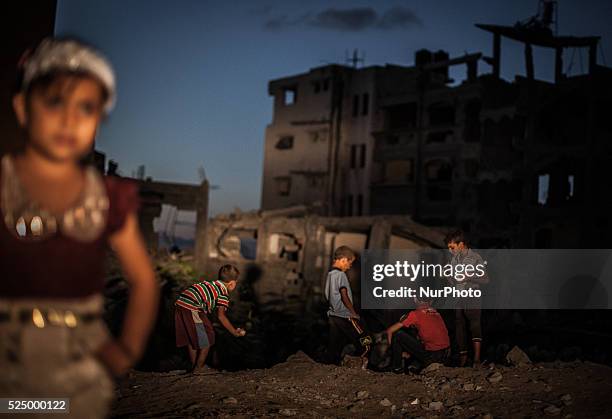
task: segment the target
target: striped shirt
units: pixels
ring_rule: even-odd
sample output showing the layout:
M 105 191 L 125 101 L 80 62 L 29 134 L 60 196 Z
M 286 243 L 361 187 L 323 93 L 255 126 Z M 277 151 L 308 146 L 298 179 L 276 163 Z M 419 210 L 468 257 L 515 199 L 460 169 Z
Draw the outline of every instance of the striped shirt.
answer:
M 214 281 L 207 281 L 205 280 L 192 285 L 183 291 L 179 296 L 175 303 L 176 305 L 192 311 L 201 311 L 207 313 L 212 313 L 218 306 L 227 308 L 229 304 L 228 290 L 223 282 L 218 280 Z

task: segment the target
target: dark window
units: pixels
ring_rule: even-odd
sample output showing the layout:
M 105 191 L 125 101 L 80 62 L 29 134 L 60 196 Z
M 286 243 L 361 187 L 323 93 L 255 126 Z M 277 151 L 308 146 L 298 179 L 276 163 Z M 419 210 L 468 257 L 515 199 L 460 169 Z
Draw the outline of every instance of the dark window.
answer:
M 362 168 L 364 168 L 366 164 L 366 146 L 367 145 L 363 144 L 361 145 L 360 146 L 360 163 L 359 167 Z
M 351 145 L 350 154 L 350 168 L 352 169 L 356 168 L 357 156 L 357 146 L 355 145 Z
M 453 135 L 453 131 L 447 131 L 449 130 L 445 131 L 442 131 L 432 132 L 428 134 L 426 142 L 429 144 L 434 143 L 442 143 L 447 142 L 448 139 Z
M 455 112 L 454 107 L 447 104 L 434 104 L 429 107 L 429 122 L 431 126 L 449 125 L 453 125 L 455 122 Z
M 295 262 L 299 261 L 303 249 L 301 244 L 298 241 L 294 235 L 288 234 L 279 233 L 281 234 L 274 233 L 278 236 L 278 254 L 279 258 Z
M 507 116 L 503 116 L 498 124 L 498 140 L 497 144 L 501 145 L 510 146 L 512 143 L 514 133 L 516 129 L 512 119 Z
M 321 83 L 319 81 L 315 81 L 314 83 L 313 81 L 313 87 L 314 93 L 319 93 L 321 89 Z
M 349 195 L 351 194 L 347 195 L 347 216 L 352 216 L 353 214 L 353 195 Z
M 363 116 L 368 115 L 369 109 L 369 95 L 370 94 L 366 93 L 363 95 L 362 114 Z
M 395 145 L 399 143 L 399 137 L 395 135 L 390 135 L 386 137 L 386 143 L 389 145 Z
M 277 191 L 280 196 L 286 196 L 290 195 L 291 185 L 291 178 L 289 177 L 280 177 L 275 179 L 276 181 L 277 187 Z
M 452 181 L 452 166 L 448 162 L 439 159 L 435 159 L 430 161 L 425 164 L 425 176 L 428 181 Z
M 427 185 L 427 196 L 429 200 L 434 201 L 450 201 L 452 197 L 452 193 L 451 188 L 437 185 Z
M 535 232 L 534 243 L 534 247 L 538 249 L 544 249 L 552 247 L 552 230 L 549 228 L 542 228 Z
M 277 142 L 275 146 L 276 149 L 283 150 L 292 149 L 294 144 L 294 137 L 292 136 L 282 136 Z
M 328 80 L 327 78 L 323 80 L 323 91 L 328 91 L 329 89 L 329 78 Z
M 390 183 L 404 183 L 408 181 L 412 181 L 414 176 L 413 165 L 414 167 L 413 158 L 408 160 L 390 160 L 385 163 L 384 170 L 384 176 L 385 182 Z
M 323 183 L 323 178 L 320 176 L 314 175 L 307 177 L 309 186 L 314 187 L 318 187 L 322 185 Z
M 359 216 L 363 215 L 363 195 L 359 194 L 358 196 L 357 194 L 356 207 L 356 215 Z
M 464 168 L 466 177 L 469 178 L 475 178 L 478 172 L 479 168 L 479 163 L 477 159 L 465 159 L 464 164 Z
M 473 100 L 468 103 L 465 108 L 465 118 L 464 141 L 467 142 L 479 142 L 481 133 L 480 122 L 480 118 L 481 104 L 478 100 Z
M 417 104 L 415 102 L 406 104 L 397 105 L 387 108 L 386 115 L 386 122 L 389 129 L 394 129 L 415 128 L 417 124 Z
M 287 87 L 283 89 L 283 101 L 284 105 L 291 105 L 297 102 L 297 87 Z
M 359 97 L 358 95 L 354 95 L 353 97 L 352 114 L 353 118 L 354 117 L 358 116 L 359 112 Z

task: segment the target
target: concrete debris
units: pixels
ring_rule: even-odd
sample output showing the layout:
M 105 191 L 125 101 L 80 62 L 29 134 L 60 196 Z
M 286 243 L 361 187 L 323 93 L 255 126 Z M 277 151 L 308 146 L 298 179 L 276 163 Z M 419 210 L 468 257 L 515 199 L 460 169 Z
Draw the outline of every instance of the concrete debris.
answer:
M 369 392 L 366 390 L 361 390 L 356 393 L 356 397 L 359 401 L 360 400 L 367 398 L 369 396 Z
M 389 407 L 393 405 L 393 404 L 389 399 L 385 398 L 384 399 L 380 401 L 380 405 L 387 407 Z
M 362 368 L 363 363 L 363 359 L 361 358 L 362 357 L 345 355 L 341 363 L 342 366 L 348 368 Z
M 511 365 L 516 365 L 516 366 L 524 364 L 530 364 L 531 361 L 527 354 L 517 346 L 514 346 L 508 353 L 506 356 L 506 362 Z
M 491 373 L 487 378 L 487 380 L 491 383 L 497 383 L 501 381 L 503 377 L 503 375 L 499 372 L 496 371 L 496 372 Z
M 439 363 L 432 363 L 422 370 L 421 374 L 425 374 L 426 375 L 432 372 L 438 371 L 443 365 Z
M 430 402 L 428 408 L 429 406 L 429 410 L 432 410 L 437 411 L 442 410 L 444 406 L 442 402 L 438 401 L 433 401 L 435 402 Z
M 223 398 L 222 401 L 223 404 L 237 404 L 238 402 L 236 398 L 232 397 L 225 397 L 227 398 Z
M 447 392 L 451 390 L 451 385 L 448 383 L 442 383 L 444 384 L 440 385 L 439 390 L 442 392 Z
M 543 412 L 548 416 L 559 416 L 561 412 L 561 408 L 558 407 L 554 405 L 550 405 L 544 409 Z
M 572 398 L 573 397 L 569 394 L 564 394 L 560 399 L 566 406 L 571 405 L 573 401 Z

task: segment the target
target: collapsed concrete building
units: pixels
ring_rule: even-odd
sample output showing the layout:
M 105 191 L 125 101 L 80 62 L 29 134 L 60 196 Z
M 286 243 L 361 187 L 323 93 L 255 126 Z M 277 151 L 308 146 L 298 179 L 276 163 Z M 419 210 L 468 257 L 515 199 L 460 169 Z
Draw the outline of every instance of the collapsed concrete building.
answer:
M 612 69 L 597 64 L 598 37 L 554 36 L 547 21 L 538 18 L 513 26 L 476 25 L 494 36 L 492 58 L 479 53 L 453 58 L 443 51 L 417 50 L 413 67 L 388 65 L 359 68 L 337 65 L 314 68 L 307 73 L 270 81 L 269 92 L 274 98 L 274 118 L 266 130 L 262 198 L 262 210 L 277 209 L 292 205 L 305 205 L 325 216 L 404 214 L 425 225 L 458 226 L 469 232 L 475 246 L 536 248 L 567 247 L 604 247 L 612 228 L 608 216 L 612 202 L 604 190 L 610 190 L 611 180 L 604 172 L 612 155 L 609 139 L 612 128 L 606 113 L 612 106 Z M 525 75 L 508 82 L 500 77 L 502 37 L 525 45 Z M 532 46 L 555 50 L 554 81 L 535 80 Z M 588 48 L 588 68 L 579 75 L 570 75 L 564 68 L 564 51 Z M 466 66 L 466 78 L 454 86 L 449 77 L 449 66 Z M 491 73 L 479 74 L 478 65 L 483 61 L 492 67 Z
M 161 215 L 163 204 L 174 206 L 177 210 L 194 211 L 196 215 L 195 231 L 194 236 L 195 246 L 193 250 L 195 261 L 204 261 L 208 215 L 209 183 L 205 178 L 199 185 L 173 182 L 155 181 L 151 178 L 130 178 L 139 184 L 140 207 L 138 213 L 139 225 L 143 238 L 150 252 L 154 254 L 158 251 L 159 233 L 154 228 L 154 220 Z M 90 163 L 94 165 L 100 173 L 110 176 L 119 176 L 118 164 L 112 160 L 106 161 L 106 154 L 95 150 L 89 157 Z
M 236 264 L 245 275 L 246 286 L 251 288 L 252 297 L 259 306 L 275 310 L 294 311 L 300 312 L 321 301 L 325 279 L 331 263 L 334 249 L 346 244 L 359 253 L 366 249 L 392 248 L 397 249 L 415 249 L 423 247 L 443 248 L 443 235 L 441 231 L 415 223 L 409 216 L 325 217 L 309 213 L 306 207 L 300 206 L 279 210 L 220 215 L 210 220 L 207 230 L 206 275 L 213 278 L 219 266 L 226 263 Z M 357 298 L 359 293 L 359 265 L 348 272 Z

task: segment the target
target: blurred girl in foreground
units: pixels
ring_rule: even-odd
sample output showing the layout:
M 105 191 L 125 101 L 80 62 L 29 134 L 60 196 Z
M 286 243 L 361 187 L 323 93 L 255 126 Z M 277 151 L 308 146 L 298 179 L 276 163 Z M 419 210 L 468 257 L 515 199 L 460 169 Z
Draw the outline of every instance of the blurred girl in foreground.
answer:
M 19 154 L 3 156 L 0 168 L 0 372 L 0 397 L 69 397 L 71 417 L 106 417 L 113 393 L 113 378 L 125 373 L 140 357 L 154 321 L 159 289 L 137 224 L 138 192 L 135 184 L 119 178 L 105 178 L 93 168 L 82 165 L 81 161 L 92 149 L 100 122 L 113 107 L 115 95 L 115 81 L 111 65 L 95 50 L 74 40 L 45 39 L 21 64 L 23 73 L 20 90 L 13 100 L 16 117 L 26 134 L 25 150 Z M 116 254 L 130 286 L 130 295 L 121 335 L 116 339 L 111 338 L 102 320 L 105 259 L 109 244 Z

